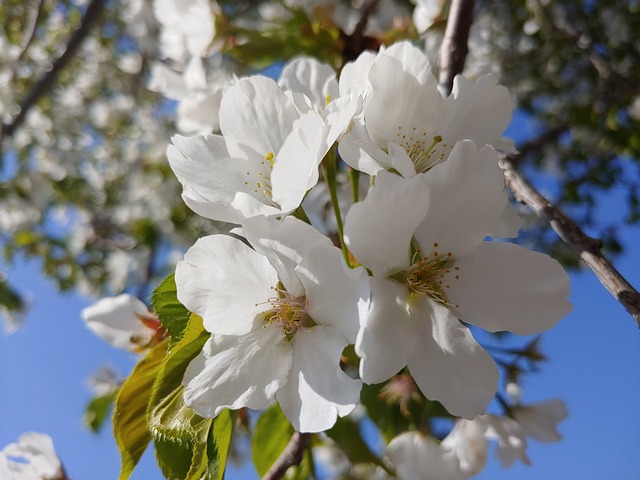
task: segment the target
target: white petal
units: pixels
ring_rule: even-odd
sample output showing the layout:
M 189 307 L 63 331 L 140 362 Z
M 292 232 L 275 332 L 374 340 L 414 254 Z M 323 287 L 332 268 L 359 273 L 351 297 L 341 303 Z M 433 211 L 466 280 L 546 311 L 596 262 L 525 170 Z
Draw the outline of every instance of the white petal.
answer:
M 409 315 L 407 303 L 409 298 L 406 286 L 400 284 L 392 280 L 370 277 L 372 295 L 369 313 L 362 325 L 357 337 L 355 348 L 356 352 L 361 359 L 360 368 L 360 375 L 364 382 L 370 384 L 382 382 L 399 372 L 407 363 L 406 355 L 407 347 L 407 336 L 409 321 Z
M 345 65 L 340 74 L 339 85 L 340 95 L 343 96 L 353 93 L 358 93 L 362 91 L 367 87 L 368 81 L 368 73 L 378 55 L 368 51 L 366 51 L 359 55 L 356 60 Z
M 338 150 L 341 158 L 351 167 L 372 176 L 377 174 L 380 170 L 391 169 L 391 161 L 387 153 L 379 146 L 371 140 L 361 119 L 353 119 L 348 129 L 339 140 Z
M 289 293 L 296 296 L 301 296 L 305 293 L 303 285 L 294 269 L 310 251 L 321 246 L 332 246 L 330 239 L 322 234 L 313 227 L 294 217 L 287 217 L 280 221 L 271 218 L 255 217 L 244 222 L 244 234 L 257 251 L 266 256 L 273 267 L 277 270 L 279 278 Z
M 400 61 L 388 56 L 380 56 L 372 67 L 369 73 L 369 79 L 371 83 L 371 92 L 364 106 L 365 123 L 371 139 L 379 145 L 384 147 L 392 142 L 400 144 L 406 140 L 401 135 L 409 135 L 415 128 L 419 136 L 424 132 L 433 135 L 433 128 L 440 114 L 440 107 L 442 103 L 442 98 L 438 92 L 434 82 L 424 85 L 413 75 L 403 70 L 403 66 Z
M 425 180 L 430 192 L 430 208 L 423 221 L 417 228 L 415 237 L 424 252 L 431 252 L 434 243 L 438 243 L 440 252 L 452 252 L 454 258 L 469 254 L 491 231 L 496 230 L 501 221 L 504 208 L 508 202 L 504 187 L 504 176 L 498 165 L 494 150 L 488 145 L 477 151 L 474 142 L 462 141 L 456 144 L 447 161 L 436 166 L 425 175 Z
M 61 473 L 61 465 L 60 460 L 55 451 L 52 439 L 47 434 L 36 432 L 27 432 L 20 435 L 18 442 L 7 445 L 2 451 L 5 454 L 10 457 L 16 457 L 25 459 L 30 467 L 35 470 L 33 479 L 40 478 L 57 478 Z M 14 478 L 10 477 L 7 480 Z
M 213 335 L 205 344 L 201 353 L 187 366 L 183 381 L 185 403 L 203 417 L 215 417 L 225 408 L 238 409 L 244 407 L 259 409 L 267 407 L 275 397 L 276 391 L 284 385 L 291 368 L 292 357 L 291 346 L 287 341 L 281 328 L 274 326 L 256 329 L 245 335 Z
M 304 287 L 308 304 L 305 310 L 313 319 L 316 323 L 331 326 L 342 332 L 351 343 L 355 342 L 361 318 L 365 315 L 369 305 L 370 288 L 367 273 L 363 268 L 352 269 L 348 267 L 344 261 L 340 250 L 332 246 L 320 246 L 307 253 L 299 266 L 295 269 Z
M 296 209 L 301 203 L 307 191 L 318 182 L 318 165 L 328 150 L 325 140 L 326 134 L 324 120 L 320 114 L 310 111 L 303 115 L 294 122 L 292 131 L 285 141 L 275 161 L 271 175 L 273 200 L 279 204 L 283 212 L 290 212 Z
M 153 329 L 148 327 L 142 322 L 140 317 L 153 317 L 144 303 L 135 297 L 128 294 L 122 294 L 115 297 L 104 298 L 92 305 L 83 309 L 81 314 L 88 328 L 100 337 L 115 347 L 132 350 L 147 343 L 155 333 Z M 132 338 L 140 338 L 139 342 L 132 342 Z
M 319 325 L 310 330 L 300 328 L 292 340 L 293 360 L 290 374 L 286 384 L 275 394 L 283 411 L 296 431 L 305 432 L 319 432 L 333 427 L 338 416 L 342 417 L 351 412 L 358 402 L 362 383 L 358 380 L 352 379 L 342 371 L 339 364 L 342 352 L 348 343 L 347 339 L 336 329 Z
M 510 467 L 518 458 L 526 466 L 532 464 L 526 454 L 527 444 L 525 434 L 520 425 L 514 420 L 508 417 L 496 415 L 486 415 L 479 418 L 488 424 L 487 437 L 498 441 L 498 447 L 497 456 L 500 460 L 504 468 Z
M 223 221 L 236 221 L 236 216 L 229 207 L 237 192 L 244 189 L 244 179 L 241 173 L 239 160 L 230 157 L 223 137 L 210 134 L 205 136 L 185 137 L 177 135 L 172 138 L 173 145 L 169 146 L 167 153 L 171 167 L 183 187 L 183 199 L 192 210 L 205 217 Z
M 517 238 L 519 230 L 522 226 L 523 222 L 522 218 L 516 209 L 511 203 L 507 203 L 505 206 L 500 223 L 495 231 L 490 232 L 490 236 L 494 238 Z
M 324 64 L 313 58 L 309 57 L 297 57 L 288 62 L 283 69 L 278 84 L 285 90 L 301 93 L 310 99 L 314 105 L 324 108 L 327 102 L 327 98 L 336 98 L 339 94 L 335 71 L 329 64 Z
M 425 53 L 408 41 L 403 41 L 394 44 L 379 54 L 382 56 L 388 56 L 397 60 L 401 63 L 403 71 L 410 73 L 421 85 L 425 85 L 425 88 L 435 89 L 437 82 L 431 71 L 431 67 Z
M 514 419 L 519 423 L 526 435 L 542 442 L 548 443 L 560 441 L 562 436 L 557 429 L 557 425 L 568 416 L 568 411 L 565 403 L 559 399 L 551 399 L 545 401 L 516 408 L 514 415 Z
M 260 76 L 256 76 L 241 79 L 232 87 L 225 92 L 220 109 L 220 126 L 228 147 L 231 156 L 242 158 L 247 156 L 248 152 L 252 151 L 263 157 L 271 152 L 277 154 L 291 130 L 294 122 L 298 117 L 297 111 L 290 100 L 273 80 Z
M 346 217 L 344 230 L 346 243 L 358 261 L 373 271 L 374 275 L 385 276 L 392 270 L 400 270 L 409 267 L 410 246 L 411 240 L 416 228 L 424 218 L 429 206 L 429 195 L 422 176 L 405 179 L 393 174 L 382 171 L 376 176 L 376 184 L 369 192 L 365 200 L 352 206 Z
M 459 276 L 458 280 L 449 278 L 450 289 L 447 293 L 449 302 L 456 306 L 453 310 L 463 321 L 479 326 L 488 331 L 508 331 L 521 335 L 527 335 L 544 331 L 554 326 L 560 319 L 571 311 L 572 305 L 567 301 L 570 291 L 569 277 L 557 261 L 544 254 L 531 251 L 513 244 L 500 242 L 482 242 L 473 255 L 459 259 L 456 263 L 460 270 L 456 272 Z
M 391 462 L 396 472 L 401 480 L 460 480 L 464 479 L 457 466 L 456 460 L 445 452 L 433 437 L 417 432 L 406 432 L 394 438 L 387 447 L 386 456 Z
M 473 81 L 459 75 L 455 77 L 452 94 L 445 101 L 442 117 L 440 121 L 440 133 L 447 143 L 453 143 L 463 139 L 469 139 L 480 145 L 491 144 L 497 141 L 510 122 L 513 106 L 512 101 L 507 89 L 503 86 L 497 85 L 497 79 L 494 75 L 486 74 Z
M 496 391 L 499 372 L 490 355 L 475 341 L 468 328 L 461 324 L 448 309 L 423 297 L 414 302 L 411 307 L 411 319 L 408 336 L 411 342 L 406 348 L 408 358 L 407 363 L 410 371 L 418 386 L 427 398 L 441 402 L 451 414 L 471 419 L 477 414 L 484 413 Z
M 225 235 L 214 235 L 199 239 L 186 253 L 184 261 L 178 262 L 175 275 L 178 299 L 191 311 L 201 316 L 208 331 L 225 335 L 244 334 L 258 327 L 262 321 L 261 314 L 270 308 L 265 303 L 270 298 L 275 296 L 273 288 L 278 282 L 277 274 L 267 258 L 253 250 L 238 239 Z

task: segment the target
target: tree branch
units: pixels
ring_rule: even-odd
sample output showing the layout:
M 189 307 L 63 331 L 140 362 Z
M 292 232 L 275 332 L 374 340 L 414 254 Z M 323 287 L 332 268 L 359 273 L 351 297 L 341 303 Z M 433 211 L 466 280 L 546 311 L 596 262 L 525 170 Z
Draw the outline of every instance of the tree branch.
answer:
M 536 214 L 549 223 L 562 240 L 578 252 L 582 261 L 592 270 L 602 284 L 625 308 L 640 328 L 640 293 L 622 276 L 602 253 L 601 242 L 586 235 L 579 226 L 564 214 L 529 184 L 524 179 L 515 169 L 511 159 L 499 152 L 499 164 L 504 172 L 506 182 L 518 200 L 528 205 Z M 447 93 L 450 93 L 454 76 L 462 71 L 467 50 L 469 29 L 472 19 L 472 9 L 464 9 L 467 3 L 474 4 L 463 0 L 453 0 L 451 10 L 447 24 L 445 37 L 440 52 L 440 63 L 448 67 L 440 72 L 440 83 Z M 565 127 L 559 126 L 542 135 L 542 141 L 554 141 L 563 131 Z M 527 151 L 536 145 L 532 144 L 526 147 Z
M 274 480 L 282 478 L 286 472 L 291 466 L 295 466 L 301 463 L 303 454 L 310 442 L 311 434 L 307 433 L 294 432 L 289 442 L 280 456 L 265 475 L 262 478 L 262 480 Z
M 439 54 L 439 84 L 441 89 L 448 95 L 452 91 L 454 76 L 462 72 L 468 51 L 468 39 L 470 30 L 473 20 L 473 13 L 475 0 L 452 0 L 444 37 Z
M 499 163 L 505 174 L 506 182 L 518 200 L 529 206 L 538 216 L 547 221 L 564 242 L 575 249 L 579 254 L 581 259 L 594 273 L 602 284 L 625 308 L 629 312 L 640 328 L 640 294 L 615 268 L 601 252 L 602 241 L 587 236 L 578 225 L 565 215 L 529 184 L 524 179 L 515 169 L 510 159 L 505 154 L 499 154 Z
M 96 24 L 104 9 L 105 0 L 92 0 L 88 6 L 78 27 L 71 37 L 62 55 L 55 60 L 51 66 L 36 83 L 21 103 L 19 112 L 10 124 L 5 124 L 0 132 L 0 142 L 7 136 L 11 136 L 18 127 L 23 123 L 29 110 L 47 93 L 55 82 L 59 73 L 72 59 L 84 40 L 88 35 L 93 25 Z

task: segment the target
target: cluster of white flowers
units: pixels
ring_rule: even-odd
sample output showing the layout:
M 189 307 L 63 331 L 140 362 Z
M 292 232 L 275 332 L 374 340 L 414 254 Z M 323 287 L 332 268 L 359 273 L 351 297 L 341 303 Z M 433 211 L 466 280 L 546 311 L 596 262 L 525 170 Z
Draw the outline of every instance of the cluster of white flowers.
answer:
M 568 277 L 558 263 L 546 256 L 506 242 L 487 241 L 487 237 L 516 236 L 520 221 L 509 203 L 493 146 L 510 147 L 500 136 L 510 120 L 512 104 L 508 92 L 489 74 L 472 81 L 457 77 L 452 96 L 442 97 L 425 55 L 407 43 L 399 43 L 377 54 L 366 53 L 344 68 L 339 79 L 331 68 L 308 59 L 298 59 L 285 68 L 279 83 L 258 75 L 240 79 L 223 94 L 220 110 L 220 134 L 174 138 L 167 154 L 172 168 L 183 186 L 183 199 L 197 213 L 208 218 L 237 223 L 236 236 L 215 235 L 199 239 L 177 266 L 176 279 L 179 301 L 201 317 L 212 336 L 184 376 L 185 402 L 202 416 L 216 416 L 223 408 L 264 408 L 276 399 L 296 430 L 310 432 L 325 430 L 356 406 L 361 383 L 382 383 L 407 365 L 420 390 L 430 399 L 438 400 L 454 415 L 470 419 L 484 413 L 496 390 L 499 371 L 489 354 L 474 340 L 468 325 L 473 324 L 492 332 L 508 331 L 524 335 L 541 332 L 555 325 L 570 310 Z M 307 218 L 300 206 L 306 194 L 318 184 L 320 163 L 333 161 L 337 142 L 340 157 L 352 168 L 372 177 L 367 197 L 349 208 L 344 224 L 343 255 L 319 230 L 297 218 Z M 352 341 L 360 358 L 360 379 L 352 379 L 339 367 L 342 350 Z M 336 181 L 325 175 L 330 191 Z
M 406 432 L 393 439 L 387 447 L 387 458 L 395 467 L 400 478 L 405 479 L 461 480 L 472 477 L 484 469 L 487 458 L 489 440 L 497 442 L 496 454 L 503 467 L 510 467 L 517 459 L 527 465 L 531 465 L 527 453 L 527 437 L 546 443 L 557 442 L 562 438 L 556 427 L 568 414 L 565 403 L 558 399 L 551 399 L 543 402 L 515 407 L 513 418 L 499 415 L 479 415 L 472 420 L 462 419 L 458 420 L 449 435 L 439 442 L 434 438 L 418 432 Z

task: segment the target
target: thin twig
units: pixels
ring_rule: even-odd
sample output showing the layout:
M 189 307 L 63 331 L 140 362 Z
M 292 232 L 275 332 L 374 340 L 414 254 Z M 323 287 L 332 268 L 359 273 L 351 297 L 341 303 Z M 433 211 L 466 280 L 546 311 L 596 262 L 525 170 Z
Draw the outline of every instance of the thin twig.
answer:
M 505 154 L 499 154 L 499 163 L 504 172 L 506 182 L 518 200 L 526 204 L 552 227 L 564 242 L 575 249 L 584 263 L 591 269 L 603 285 L 626 309 L 640 328 L 640 293 L 622 276 L 601 252 L 602 242 L 586 235 L 575 222 L 569 218 L 530 185 L 523 178 L 515 169 L 511 160 Z M 459 17 L 472 15 L 472 11 L 463 11 L 454 7 L 458 2 L 454 0 L 452 6 L 446 29 L 451 34 L 446 36 L 440 51 L 441 63 L 450 66 L 451 70 L 447 72 L 447 79 L 453 80 L 454 76 L 462 71 L 464 63 L 464 57 L 455 61 L 449 57 L 463 52 L 466 56 L 469 29 L 468 24 Z M 550 137 L 562 134 L 561 127 L 551 130 Z M 454 42 L 454 45 L 446 45 L 447 38 Z M 450 94 L 450 88 L 445 91 Z M 464 0 L 458 3 L 463 4 Z
M 10 124 L 5 124 L 0 132 L 0 143 L 5 136 L 11 136 L 18 127 L 23 123 L 29 110 L 48 92 L 55 82 L 59 73 L 72 59 L 84 40 L 88 35 L 93 25 L 96 24 L 104 8 L 105 0 L 92 0 L 88 6 L 78 27 L 71 37 L 62 55 L 55 60 L 51 66 L 36 83 L 20 104 L 20 111 Z
M 262 480 L 274 480 L 282 478 L 286 472 L 291 466 L 295 466 L 301 463 L 304 452 L 309 445 L 311 434 L 307 433 L 294 432 L 289 442 L 282 453 L 266 474 L 262 478 Z
M 473 13 L 475 0 L 452 0 L 444 37 L 440 50 L 439 61 L 439 83 L 440 87 L 446 94 L 450 94 L 453 87 L 454 76 L 462 72 L 468 51 L 468 41 L 469 33 L 473 19 Z
M 525 180 L 515 169 L 509 158 L 503 154 L 499 154 L 499 165 L 504 171 L 507 184 L 515 195 L 516 199 L 526 204 L 540 217 L 549 223 L 553 229 L 566 244 L 574 248 L 579 254 L 581 259 L 594 273 L 602 284 L 625 308 L 629 312 L 640 328 L 640 293 L 622 276 L 601 252 L 602 242 L 585 234 L 576 223 L 565 215 L 529 184 Z

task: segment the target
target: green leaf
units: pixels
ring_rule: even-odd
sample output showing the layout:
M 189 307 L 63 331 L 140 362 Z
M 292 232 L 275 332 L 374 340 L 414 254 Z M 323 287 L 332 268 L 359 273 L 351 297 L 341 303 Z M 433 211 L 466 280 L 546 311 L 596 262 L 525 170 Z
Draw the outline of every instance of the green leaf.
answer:
M 203 419 L 184 403 L 183 392 L 183 386 L 176 389 L 150 412 L 149 422 L 154 441 L 156 456 L 159 465 L 166 478 L 186 480 L 200 480 L 205 473 L 208 465 L 207 450 L 207 438 L 214 419 Z
M 86 426 L 94 433 L 98 433 L 101 429 L 114 403 L 118 390 L 116 389 L 106 394 L 94 397 L 87 406 L 84 413 L 83 420 Z
M 177 388 L 181 386 L 182 378 L 187 367 L 191 360 L 199 354 L 204 344 L 210 337 L 210 333 L 204 330 L 202 319 L 194 314 L 192 314 L 182 334 L 181 338 L 178 342 L 171 345 L 168 354 L 162 363 L 155 382 L 153 386 L 153 393 L 150 405 L 150 409 L 157 404 L 160 399 L 169 395 Z
M 326 434 L 338 444 L 353 464 L 357 464 L 368 463 L 377 465 L 389 472 L 388 468 L 380 458 L 372 452 L 362 438 L 360 430 L 357 424 L 347 417 L 339 418 L 336 423 Z
M 220 413 L 213 421 L 207 440 L 207 480 L 223 480 L 233 430 L 233 417 L 228 409 Z
M 181 339 L 190 317 L 190 312 L 177 300 L 177 290 L 173 273 L 166 277 L 163 281 L 152 293 L 152 305 L 155 312 L 161 322 L 168 331 L 171 337 L 171 344 L 173 345 Z
M 150 352 L 135 366 L 132 372 L 120 388 L 115 400 L 114 413 L 114 434 L 122 459 L 122 464 L 119 479 L 124 480 L 128 479 L 151 439 L 151 434 L 147 427 L 146 418 L 147 407 L 152 394 L 152 387 L 160 366 L 166 355 L 168 341 L 164 341 L 152 348 Z
M 293 428 L 282 412 L 279 405 L 277 403 L 264 411 L 257 422 L 252 441 L 252 457 L 257 471 L 260 476 L 264 475 L 278 458 L 285 448 L 294 432 Z
M 149 404 L 148 419 L 153 436 L 158 463 L 166 478 L 190 480 L 199 480 L 203 478 L 223 478 L 232 430 L 231 414 L 227 411 L 222 412 L 216 419 L 206 419 L 199 416 L 184 403 L 182 381 L 185 370 L 193 358 L 199 354 L 210 335 L 203 327 L 202 319 L 193 313 L 179 341 L 171 346 L 170 351 L 160 368 L 153 389 L 153 394 Z

